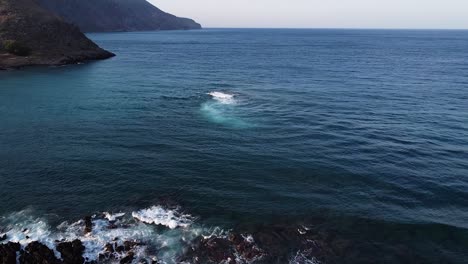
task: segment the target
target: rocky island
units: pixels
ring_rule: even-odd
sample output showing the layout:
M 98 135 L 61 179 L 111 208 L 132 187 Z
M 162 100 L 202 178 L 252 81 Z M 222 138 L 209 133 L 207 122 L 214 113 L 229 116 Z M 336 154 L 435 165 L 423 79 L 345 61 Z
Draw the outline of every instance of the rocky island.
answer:
M 57 16 L 39 6 L 35 0 L 0 0 L 0 69 L 16 68 L 24 66 L 35 65 L 59 65 L 76 63 L 88 60 L 106 59 L 112 57 L 114 54 L 101 48 L 85 36 L 77 26 L 67 23 Z

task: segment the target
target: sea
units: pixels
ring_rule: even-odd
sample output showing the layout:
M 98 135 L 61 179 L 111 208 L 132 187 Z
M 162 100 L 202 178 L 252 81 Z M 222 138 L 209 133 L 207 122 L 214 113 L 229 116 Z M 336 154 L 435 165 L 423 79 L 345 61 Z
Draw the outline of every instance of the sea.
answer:
M 116 247 L 132 240 L 133 263 L 468 263 L 468 31 L 446 30 L 254 29 L 204 29 L 202 30 L 87 34 L 91 39 L 118 56 L 107 60 L 59 67 L 34 67 L 0 72 L 0 233 L 1 243 L 18 242 L 24 247 L 35 240 L 51 248 L 58 259 L 62 256 L 54 247 L 58 242 L 79 239 L 85 247 L 83 255 L 87 262 L 118 263 L 127 253 L 109 250 L 109 244 Z M 92 231 L 85 231 L 86 217 L 91 218 Z

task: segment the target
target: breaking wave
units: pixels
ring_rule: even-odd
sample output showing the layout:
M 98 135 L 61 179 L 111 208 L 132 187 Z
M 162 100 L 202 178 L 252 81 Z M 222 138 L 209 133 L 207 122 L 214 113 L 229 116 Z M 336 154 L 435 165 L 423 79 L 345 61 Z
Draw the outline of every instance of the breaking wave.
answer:
M 219 124 L 227 127 L 239 129 L 249 128 L 253 126 L 242 117 L 242 107 L 239 102 L 235 95 L 223 92 L 216 91 L 212 91 L 207 94 L 211 96 L 211 99 L 203 103 L 202 104 L 200 109 L 203 116 L 208 120 L 213 123 Z
M 20 259 L 22 255 L 33 250 L 34 262 L 41 262 L 43 257 L 51 257 L 44 250 L 52 252 L 56 259 L 68 264 L 70 250 L 78 250 L 82 262 L 107 263 L 267 263 L 279 258 L 275 250 L 281 242 L 277 238 L 285 235 L 292 236 L 290 241 L 309 241 L 308 230 L 295 227 L 283 229 L 284 235 L 278 236 L 278 229 L 274 228 L 256 234 L 252 234 L 240 231 L 226 230 L 219 227 L 206 227 L 198 223 L 195 217 L 182 211 L 179 207 L 169 208 L 158 205 L 144 209 L 128 212 L 103 212 L 72 222 L 65 221 L 53 228 L 45 218 L 35 217 L 31 210 L 16 212 L 0 219 L 0 252 L 12 251 Z M 284 256 L 291 263 L 320 263 L 306 250 L 297 246 L 297 255 Z M 37 246 L 37 242 L 44 245 L 46 249 Z M 290 246 L 287 242 L 284 246 Z M 68 247 L 69 251 L 63 250 Z
M 189 227 L 192 222 L 192 216 L 178 212 L 178 210 L 167 210 L 160 206 L 153 206 L 153 207 L 145 209 L 132 213 L 132 216 L 142 222 L 150 224 L 163 225 L 169 227 L 170 229 L 174 229 L 178 227 Z
M 131 252 L 135 263 L 144 262 L 150 263 L 156 260 L 162 261 L 162 263 L 175 263 L 177 257 L 183 253 L 183 249 L 187 247 L 189 242 L 201 235 L 203 230 L 197 227 L 189 228 L 191 216 L 186 214 L 181 214 L 178 209 L 165 209 L 160 206 L 153 207 L 129 213 L 114 213 L 104 212 L 72 223 L 64 222 L 53 228 L 44 219 L 34 217 L 31 211 L 27 210 L 14 213 L 2 219 L 0 227 L 6 232 L 0 233 L 0 237 L 5 236 L 5 242 L 19 243 L 23 248 L 35 240 L 54 250 L 56 258 L 61 258 L 61 254 L 56 250 L 57 244 L 68 241 L 80 240 L 84 247 L 83 256 L 86 261 L 97 261 L 118 262 Z
M 224 93 L 222 92 L 214 91 L 207 94 L 211 96 L 212 96 L 213 99 L 221 103 L 226 104 L 233 104 L 236 102 L 233 94 Z

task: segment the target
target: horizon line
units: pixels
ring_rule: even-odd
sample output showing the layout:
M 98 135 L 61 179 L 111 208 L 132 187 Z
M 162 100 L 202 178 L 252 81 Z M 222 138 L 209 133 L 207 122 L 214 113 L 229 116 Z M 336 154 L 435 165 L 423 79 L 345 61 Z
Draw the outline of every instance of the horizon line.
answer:
M 183 30 L 179 29 L 163 30 L 150 30 L 128 31 L 98 31 L 82 32 L 88 34 L 97 34 L 104 33 L 108 34 L 123 33 L 134 33 L 153 32 L 176 31 L 182 32 L 187 31 L 192 31 L 215 30 L 222 30 L 220 29 L 229 30 L 240 30 L 244 29 L 257 30 L 351 30 L 364 30 L 397 31 L 468 31 L 468 29 L 462 28 L 335 28 L 329 27 L 331 28 L 295 27 L 203 27 L 200 29 L 189 29 Z
M 305 29 L 328 30 L 448 30 L 463 31 L 467 31 L 468 29 L 468 28 L 402 28 L 394 27 L 396 28 L 386 27 L 381 28 L 377 27 L 210 27 L 203 27 L 202 25 L 202 29 Z

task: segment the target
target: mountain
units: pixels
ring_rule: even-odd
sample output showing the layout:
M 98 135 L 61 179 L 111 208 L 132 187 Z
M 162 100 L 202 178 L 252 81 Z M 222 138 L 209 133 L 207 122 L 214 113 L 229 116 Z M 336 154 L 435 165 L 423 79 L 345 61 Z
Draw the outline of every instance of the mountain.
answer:
M 190 19 L 186 18 L 180 18 L 162 11 L 145 0 L 38 0 L 38 3 L 44 8 L 58 15 L 68 22 L 76 25 L 84 32 L 134 31 L 173 30 L 185 29 L 200 29 L 201 25 Z
M 103 50 L 84 35 L 77 26 L 64 22 L 62 19 L 40 7 L 35 0 L 0 0 L 0 69 L 11 68 L 32 65 L 58 65 L 75 63 L 87 60 L 102 59 L 108 58 L 114 56 L 113 53 Z

